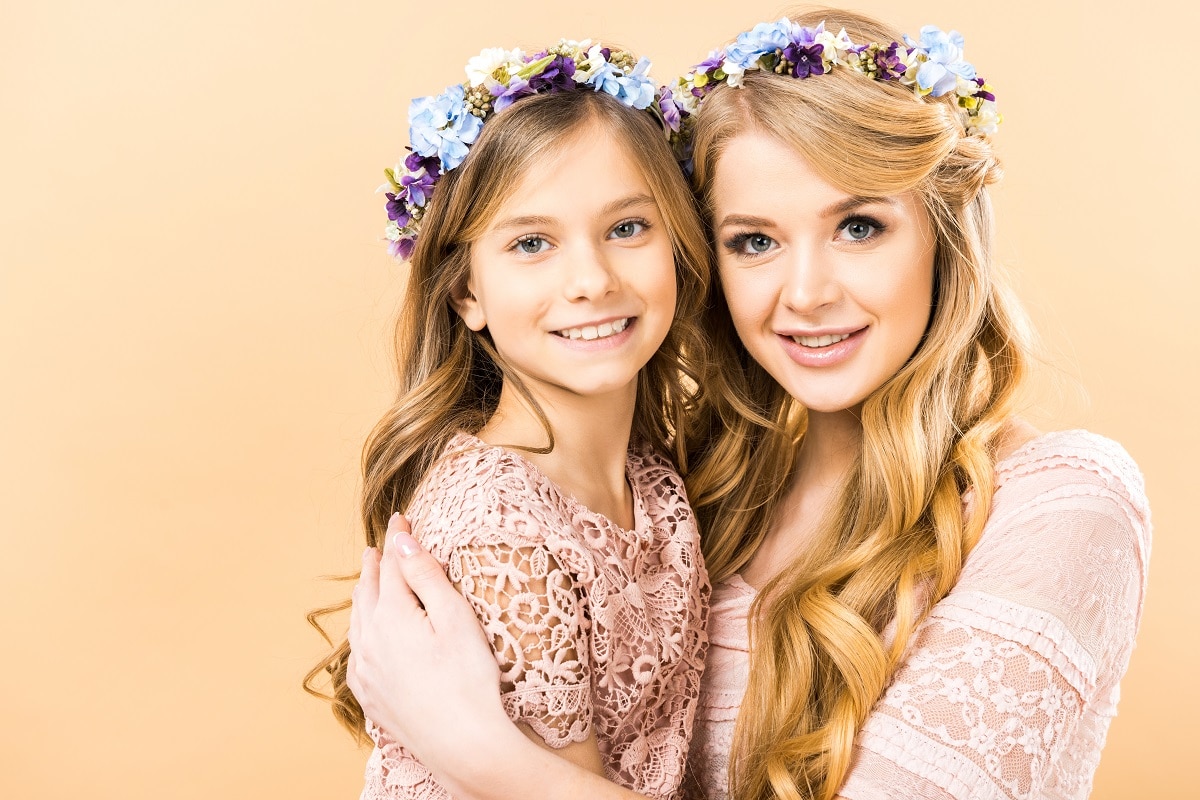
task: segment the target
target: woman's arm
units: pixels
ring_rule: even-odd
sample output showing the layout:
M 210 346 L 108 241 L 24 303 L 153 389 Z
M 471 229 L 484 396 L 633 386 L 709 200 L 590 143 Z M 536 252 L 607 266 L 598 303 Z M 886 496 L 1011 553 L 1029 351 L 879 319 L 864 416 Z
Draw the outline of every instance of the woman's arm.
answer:
M 632 800 L 640 797 L 532 742 L 511 722 L 500 703 L 497 662 L 470 605 L 450 583 L 439 564 L 408 535 L 407 523 L 400 518 L 389 530 L 389 544 L 382 558 L 371 548 L 364 553 L 362 577 L 355 591 L 351 620 L 348 683 L 368 717 L 412 752 L 453 795 L 486 800 L 493 798 L 557 798 L 575 796 Z

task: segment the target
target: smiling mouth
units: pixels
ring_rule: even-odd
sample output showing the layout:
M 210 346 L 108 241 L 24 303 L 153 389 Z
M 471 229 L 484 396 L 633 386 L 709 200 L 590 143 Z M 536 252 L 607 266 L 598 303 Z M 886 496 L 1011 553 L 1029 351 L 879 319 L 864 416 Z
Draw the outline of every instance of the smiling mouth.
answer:
M 796 343 L 807 348 L 814 348 L 825 347 L 843 341 L 853 334 L 847 333 L 845 334 L 814 336 L 791 336 L 790 338 Z
M 593 340 L 606 338 L 624 331 L 632 318 L 623 318 L 609 322 L 598 325 L 564 329 L 552 333 L 563 338 L 572 339 Z

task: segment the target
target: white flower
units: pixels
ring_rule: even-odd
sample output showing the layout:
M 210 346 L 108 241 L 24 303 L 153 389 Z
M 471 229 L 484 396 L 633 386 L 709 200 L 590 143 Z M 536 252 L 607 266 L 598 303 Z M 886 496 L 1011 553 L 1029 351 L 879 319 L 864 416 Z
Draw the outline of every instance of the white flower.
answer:
M 386 238 L 390 241 L 398 241 L 401 237 L 401 231 L 396 221 L 389 221 L 385 231 Z
M 690 115 L 696 114 L 698 110 L 698 98 L 691 93 L 695 85 L 691 82 L 680 79 L 678 86 L 672 94 L 676 103 L 683 111 Z
M 608 63 L 603 53 L 601 44 L 596 44 L 587 50 L 587 59 L 576 59 L 576 65 L 575 82 L 584 83 L 596 70 L 601 69 Z M 587 44 L 586 40 L 580 44 L 581 48 Z
M 837 35 L 826 30 L 814 36 L 814 42 L 822 45 L 822 56 L 826 69 L 832 64 L 845 64 L 844 55 L 853 44 L 843 28 Z
M 995 109 L 995 104 L 989 101 L 984 101 L 973 116 L 968 117 L 967 123 L 971 132 L 975 133 L 994 134 L 998 131 L 998 124 L 1002 121 L 1002 117 Z
M 521 64 L 523 60 L 523 53 L 518 49 L 507 51 L 502 48 L 486 48 L 479 55 L 470 59 L 466 66 L 466 72 L 471 87 L 477 87 L 485 83 L 489 79 L 494 79 L 496 71 L 505 66 L 507 72 L 511 72 L 510 66 L 514 64 Z
M 745 71 L 743 67 L 727 60 L 721 67 L 722 71 L 726 74 L 728 85 L 737 88 L 743 86 L 743 78 Z

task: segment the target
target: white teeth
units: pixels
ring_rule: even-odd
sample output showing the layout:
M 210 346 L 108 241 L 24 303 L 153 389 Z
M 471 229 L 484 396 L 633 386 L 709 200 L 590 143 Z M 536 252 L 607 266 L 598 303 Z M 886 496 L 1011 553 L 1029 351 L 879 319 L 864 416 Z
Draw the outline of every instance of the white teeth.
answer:
M 606 338 L 622 331 L 627 327 L 630 318 L 625 318 L 604 323 L 596 326 L 585 326 L 581 328 L 571 328 L 555 332 L 560 336 L 574 340 L 576 339 L 591 340 Z
M 793 341 L 805 347 L 815 348 L 827 346 L 847 339 L 852 334 L 841 334 L 839 335 L 805 336 L 792 336 Z

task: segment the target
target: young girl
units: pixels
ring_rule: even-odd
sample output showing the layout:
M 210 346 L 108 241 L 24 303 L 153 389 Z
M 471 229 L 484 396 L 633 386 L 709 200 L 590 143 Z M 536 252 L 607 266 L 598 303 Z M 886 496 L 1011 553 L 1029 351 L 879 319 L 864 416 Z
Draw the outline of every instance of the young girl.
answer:
M 695 380 L 704 345 L 696 322 L 707 287 L 706 244 L 689 192 L 668 146 L 646 63 L 620 51 L 565 41 L 539 54 L 487 50 L 468 65 L 468 83 L 414 102 L 410 114 L 413 154 L 389 176 L 389 236 L 398 255 L 411 257 L 411 274 L 396 337 L 402 387 L 397 401 L 375 428 L 365 448 L 363 515 L 369 545 L 378 546 L 405 510 L 419 539 L 439 561 L 482 623 L 498 664 L 504 710 L 532 739 L 572 762 L 650 797 L 672 797 L 680 787 L 706 643 L 702 624 L 708 591 L 695 524 L 679 477 L 666 456 L 690 401 L 680 378 Z M 366 729 L 376 744 L 367 768 L 364 798 L 428 798 L 449 796 L 420 762 L 421 747 L 404 748 L 369 723 L 346 686 L 346 643 L 309 675 L 332 674 L 335 713 L 356 735 Z
M 708 661 L 690 762 L 694 794 L 715 798 L 1087 798 L 1133 644 L 1145 590 L 1150 528 L 1141 475 L 1119 445 L 1084 431 L 1038 434 L 1013 415 L 1028 354 L 1020 316 L 993 262 L 988 186 L 1000 176 L 988 139 L 997 122 L 991 90 L 962 57 L 962 37 L 927 27 L 912 41 L 863 16 L 826 11 L 756 27 L 704 62 L 682 83 L 684 144 L 692 150 L 694 184 L 709 213 L 720 276 L 709 323 L 729 387 L 743 397 L 736 406 L 711 382 L 705 432 L 690 442 L 689 490 L 700 521 L 714 586 Z M 416 554 L 365 574 L 351 629 L 361 654 L 353 679 L 363 701 L 402 741 L 435 741 L 454 717 L 472 716 L 469 762 L 450 749 L 430 746 L 427 763 L 471 797 L 536 797 L 634 795 L 542 758 L 514 737 L 467 669 L 433 669 L 424 657 L 384 674 L 406 651 L 457 652 L 463 668 L 477 662 L 458 609 Z M 462 698 L 451 708 L 431 708 L 420 692 L 390 692 L 398 684 Z M 423 613 L 406 590 L 406 581 L 426 605 Z

